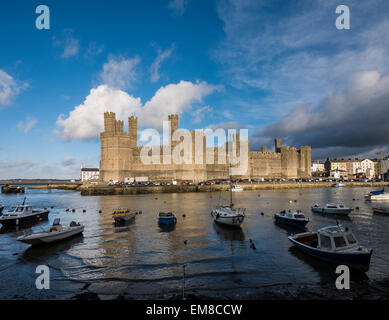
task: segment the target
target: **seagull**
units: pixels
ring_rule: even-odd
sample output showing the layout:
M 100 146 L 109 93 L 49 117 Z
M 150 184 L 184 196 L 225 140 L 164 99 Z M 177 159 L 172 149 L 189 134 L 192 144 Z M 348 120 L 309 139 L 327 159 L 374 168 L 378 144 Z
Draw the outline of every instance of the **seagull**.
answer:
M 256 247 L 252 239 L 249 239 L 250 243 L 250 248 L 253 248 L 251 249 L 256 250 Z

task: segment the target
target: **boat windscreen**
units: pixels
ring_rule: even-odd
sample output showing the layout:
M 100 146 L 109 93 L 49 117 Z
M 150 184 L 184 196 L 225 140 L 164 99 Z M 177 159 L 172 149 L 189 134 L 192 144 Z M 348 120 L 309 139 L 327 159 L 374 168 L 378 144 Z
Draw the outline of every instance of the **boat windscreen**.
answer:
M 347 246 L 346 242 L 343 236 L 336 236 L 334 237 L 335 247 L 338 248 L 339 248 Z

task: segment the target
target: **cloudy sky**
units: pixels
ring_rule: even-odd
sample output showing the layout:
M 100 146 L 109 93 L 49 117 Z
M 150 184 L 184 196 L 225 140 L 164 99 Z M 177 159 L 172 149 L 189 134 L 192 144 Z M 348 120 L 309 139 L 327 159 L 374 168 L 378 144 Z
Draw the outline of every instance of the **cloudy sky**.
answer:
M 314 159 L 338 156 L 376 157 L 380 152 L 389 153 L 389 127 L 387 121 L 389 110 L 389 2 L 385 0 L 325 0 L 243 0 L 43 1 L 50 9 L 50 30 L 38 30 L 35 26 L 37 2 L 4 0 L 0 4 L 0 124 L 0 178 L 78 178 L 80 166 L 98 166 L 100 155 L 98 136 L 103 127 L 103 111 L 114 111 L 123 121 L 131 114 L 138 115 L 140 128 L 161 128 L 161 121 L 171 113 L 180 114 L 180 127 L 190 129 L 207 128 L 249 128 L 251 150 L 267 144 L 272 149 L 274 137 L 282 137 L 285 144 L 295 146 L 312 145 Z M 336 7 L 340 4 L 349 5 L 351 18 L 351 30 L 339 30 L 335 27 Z

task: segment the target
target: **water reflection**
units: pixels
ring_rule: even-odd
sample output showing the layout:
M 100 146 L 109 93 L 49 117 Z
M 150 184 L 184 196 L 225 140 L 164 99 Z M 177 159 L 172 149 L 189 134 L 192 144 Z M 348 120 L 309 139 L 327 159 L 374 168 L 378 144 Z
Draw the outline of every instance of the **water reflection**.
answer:
M 245 235 L 242 229 L 241 228 L 237 228 L 221 225 L 217 223 L 213 223 L 213 227 L 215 231 L 219 238 L 223 241 L 237 241 L 241 242 L 245 241 Z
M 101 287 L 116 288 L 118 282 L 109 285 L 105 282 L 123 280 L 128 291 L 149 294 L 166 290 L 175 291 L 181 284 L 182 265 L 187 264 L 188 287 L 217 288 L 226 285 L 233 287 L 235 283 L 242 281 L 253 286 L 273 282 L 316 283 L 320 281 L 333 281 L 334 271 L 329 266 L 296 250 L 287 238 L 288 234 L 301 232 L 274 223 L 274 213 L 287 209 L 303 211 L 310 220 L 308 227 L 312 231 L 338 222 L 351 228 L 361 244 L 373 248 L 372 264 L 368 273 L 369 278 L 388 276 L 389 270 L 389 232 L 389 217 L 373 213 L 372 204 L 363 200 L 363 195 L 368 192 L 368 188 L 346 188 L 335 193 L 333 189 L 320 188 L 314 189 L 264 190 L 260 192 L 240 192 L 236 205 L 247 208 L 245 221 L 240 229 L 215 224 L 210 214 L 212 208 L 219 204 L 220 193 L 151 194 L 83 197 L 77 192 L 34 190 L 27 191 L 28 203 L 38 208 L 54 206 L 48 221 L 24 230 L 0 231 L 0 270 L 7 267 L 10 273 L 1 276 L 15 276 L 29 266 L 37 266 L 33 263 L 22 263 L 26 261 L 55 264 L 61 270 L 63 279 L 86 280 L 96 284 L 98 278 Z M 73 220 L 85 224 L 84 237 L 78 241 L 62 242 L 45 248 L 27 249 L 26 245 L 16 241 L 16 237 L 24 232 L 36 232 L 49 227 L 56 216 L 67 225 Z M 359 211 L 353 211 L 348 218 L 311 213 L 313 203 L 340 202 L 349 207 L 359 207 Z M 127 207 L 142 212 L 133 223 L 115 226 L 112 213 L 117 207 Z M 167 210 L 177 213 L 177 223 L 172 230 L 161 229 L 158 225 L 158 212 Z M 16 197 L 4 197 L 0 196 L 0 202 L 9 207 L 20 199 Z M 256 250 L 250 248 L 249 238 L 255 243 Z
M 81 244 L 84 238 L 82 234 L 78 234 L 68 239 L 63 240 L 59 242 L 56 242 L 48 244 L 43 244 L 36 246 L 31 246 L 22 253 L 20 259 L 31 262 L 44 261 L 48 259 L 58 255 L 68 250 L 75 244 Z

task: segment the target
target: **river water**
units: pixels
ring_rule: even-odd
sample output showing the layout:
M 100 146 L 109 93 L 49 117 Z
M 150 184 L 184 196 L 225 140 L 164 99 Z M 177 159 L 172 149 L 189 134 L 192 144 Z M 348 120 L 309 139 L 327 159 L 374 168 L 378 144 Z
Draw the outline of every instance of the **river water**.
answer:
M 49 220 L 27 229 L 10 231 L 1 229 L 0 234 L 0 299 L 28 298 L 33 299 L 67 299 L 87 289 L 105 298 L 121 294 L 137 298 L 165 297 L 182 292 L 183 284 L 183 271 L 185 265 L 185 287 L 187 292 L 205 293 L 209 295 L 243 295 L 253 292 L 261 287 L 274 286 L 290 283 L 297 285 L 325 283 L 334 279 L 334 267 L 306 256 L 293 248 L 287 237 L 292 231 L 274 224 L 273 213 L 290 208 L 302 210 L 311 219 L 307 227 L 312 230 L 336 223 L 336 218 L 310 212 L 313 203 L 340 202 L 355 209 L 348 218 L 337 218 L 339 222 L 351 228 L 361 244 L 374 249 L 370 269 L 365 276 L 370 279 L 380 279 L 389 275 L 389 216 L 374 214 L 371 203 L 364 201 L 364 195 L 372 188 L 325 188 L 246 191 L 234 194 L 236 206 L 246 207 L 246 217 L 240 231 L 215 225 L 210 215 L 211 209 L 218 204 L 228 203 L 228 193 L 192 193 L 103 196 L 81 196 L 79 192 L 54 190 L 32 190 L 26 188 L 26 195 L 0 195 L 0 202 L 7 207 L 20 203 L 27 197 L 27 202 L 38 208 L 50 208 Z M 62 225 L 68 225 L 72 219 L 85 225 L 84 235 L 45 247 L 32 248 L 15 240 L 22 233 L 48 229 L 56 217 L 61 218 Z M 115 228 L 111 214 L 116 207 L 128 207 L 142 211 L 133 224 Z M 171 210 L 177 214 L 177 224 L 174 230 L 161 230 L 157 223 L 158 210 Z M 39 265 L 47 265 L 50 269 L 50 290 L 37 290 L 35 284 L 36 275 L 35 268 Z M 250 248 L 249 238 L 255 242 L 256 250 Z

